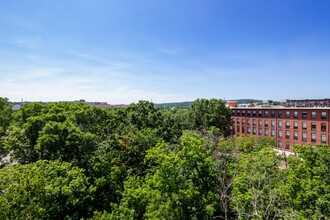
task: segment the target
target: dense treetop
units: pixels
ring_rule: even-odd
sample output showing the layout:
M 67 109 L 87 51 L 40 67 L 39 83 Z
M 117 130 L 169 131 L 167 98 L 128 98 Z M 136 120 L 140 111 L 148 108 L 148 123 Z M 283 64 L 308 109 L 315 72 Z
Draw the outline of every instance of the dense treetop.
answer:
M 278 154 L 273 150 L 274 140 L 270 138 L 257 138 L 249 137 L 231 138 L 231 112 L 220 99 L 198 99 L 185 109 L 157 109 L 151 102 L 141 101 L 131 105 L 124 109 L 107 109 L 89 106 L 83 103 L 53 103 L 45 105 L 40 103 L 32 103 L 22 106 L 18 111 L 13 111 L 5 98 L 0 98 L 0 157 L 10 157 L 11 162 L 2 162 L 0 169 L 0 219 L 7 219 L 250 219 L 327 219 L 330 215 L 330 155 L 329 146 L 296 146 L 295 155 L 287 157 Z

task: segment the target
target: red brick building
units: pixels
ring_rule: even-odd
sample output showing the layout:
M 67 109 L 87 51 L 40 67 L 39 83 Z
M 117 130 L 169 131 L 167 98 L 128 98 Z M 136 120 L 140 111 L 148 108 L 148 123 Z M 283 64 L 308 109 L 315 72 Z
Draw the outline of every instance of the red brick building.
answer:
M 232 108 L 233 130 L 235 136 L 266 136 L 273 137 L 276 139 L 278 147 L 284 150 L 290 150 L 292 145 L 297 144 L 310 144 L 314 145 L 320 143 L 330 145 L 329 136 L 330 108 L 320 108 L 316 107 L 312 108 L 280 108 Z

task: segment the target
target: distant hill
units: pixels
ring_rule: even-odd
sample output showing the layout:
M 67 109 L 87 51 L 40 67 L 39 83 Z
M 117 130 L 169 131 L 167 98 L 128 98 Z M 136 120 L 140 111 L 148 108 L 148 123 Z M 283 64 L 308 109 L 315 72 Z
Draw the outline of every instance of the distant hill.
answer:
M 182 102 L 164 103 L 160 103 L 154 104 L 156 108 L 161 108 L 159 109 L 168 108 L 189 108 L 189 107 L 192 103 L 192 101 L 185 101 L 187 102 Z M 264 100 L 250 99 L 235 99 L 233 100 L 225 100 L 228 101 L 237 101 L 238 104 L 243 104 L 258 103 L 262 103 L 263 101 Z
M 154 104 L 156 108 L 162 108 L 160 109 L 165 108 L 189 108 L 189 107 L 192 103 L 192 101 L 187 101 L 185 102 L 180 102 L 166 103 L 162 103 Z

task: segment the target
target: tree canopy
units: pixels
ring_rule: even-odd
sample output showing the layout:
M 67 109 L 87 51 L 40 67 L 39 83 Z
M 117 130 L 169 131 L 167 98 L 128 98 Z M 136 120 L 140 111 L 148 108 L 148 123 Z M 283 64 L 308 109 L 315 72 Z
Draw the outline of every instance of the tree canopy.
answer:
M 188 108 L 176 109 L 166 108 L 158 109 L 149 101 L 140 101 L 123 109 L 91 107 L 84 103 L 32 103 L 23 105 L 20 109 L 14 111 L 6 98 L 0 98 L 0 155 L 11 159 L 10 163 L 1 162 L 0 171 L 0 219 L 227 219 L 328 219 L 330 215 L 330 147 L 325 145 L 313 146 L 296 146 L 292 156 L 283 156 L 274 151 L 275 141 L 271 138 L 243 137 L 231 138 L 231 112 L 220 99 L 197 99 Z

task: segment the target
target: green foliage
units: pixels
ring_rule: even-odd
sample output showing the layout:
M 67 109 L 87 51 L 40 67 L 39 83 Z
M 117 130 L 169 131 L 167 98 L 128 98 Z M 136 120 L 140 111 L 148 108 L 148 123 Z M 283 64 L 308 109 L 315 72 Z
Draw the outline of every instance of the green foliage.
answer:
M 88 204 L 91 202 L 91 195 L 94 189 L 92 186 L 89 186 L 89 179 L 84 174 L 82 169 L 73 166 L 69 163 L 55 161 L 51 162 L 45 161 L 38 161 L 38 162 L 25 165 L 8 165 L 0 170 L 0 219 L 78 219 L 89 216 L 90 212 Z
M 113 205 L 113 211 L 110 216 L 110 219 L 119 219 L 125 216 L 129 219 L 208 219 L 213 216 L 217 209 L 217 197 L 213 190 L 215 186 L 215 180 L 216 176 L 213 167 L 214 163 L 210 152 L 203 147 L 203 139 L 198 135 L 194 133 L 189 134 L 187 133 L 182 136 L 180 147 L 172 148 L 165 143 L 158 144 L 156 147 L 149 149 L 144 161 L 149 165 L 149 172 L 144 178 L 138 177 L 130 177 L 125 183 L 125 190 L 123 194 L 123 199 L 119 205 Z
M 248 153 L 257 152 L 266 147 L 275 147 L 275 140 L 274 138 L 266 137 L 235 137 L 237 138 L 232 138 L 221 142 L 220 144 L 219 142 L 219 148 L 223 151 L 231 151 L 233 150 L 244 153 Z
M 191 124 L 194 129 L 203 129 L 207 130 L 209 127 L 213 126 L 219 128 L 222 133 L 222 135 L 226 137 L 231 134 L 230 124 L 231 126 L 231 110 L 225 107 L 224 101 L 217 99 L 209 99 L 211 100 L 203 99 L 196 99 L 192 104 L 189 110 L 189 115 L 191 120 Z
M 22 164 L 33 162 L 42 159 L 53 160 L 57 159 L 70 162 L 82 166 L 86 163 L 91 153 L 95 150 L 96 144 L 96 136 L 88 131 L 92 130 L 87 129 L 83 130 L 79 128 L 89 127 L 87 122 L 85 127 L 82 122 L 75 124 L 75 113 L 85 110 L 87 106 L 64 103 L 55 103 L 48 105 L 43 105 L 39 103 L 32 103 L 27 105 L 23 105 L 15 114 L 15 121 L 9 128 L 7 132 L 7 136 L 4 142 L 7 151 L 11 152 L 12 159 Z M 92 120 L 86 116 L 87 121 Z
M 103 198 L 94 203 L 97 209 L 110 211 L 109 203 L 116 203 L 120 201 L 123 188 L 123 183 L 126 179 L 128 175 L 137 175 L 141 176 L 145 175 L 146 169 L 146 165 L 144 164 L 144 160 L 147 150 L 155 146 L 161 140 L 152 129 L 145 129 L 135 132 L 136 133 L 131 132 L 124 136 L 114 136 L 110 137 L 105 141 L 100 144 L 91 160 L 91 167 L 89 171 L 95 186 L 97 187 L 96 194 L 96 198 Z
M 288 213 L 292 216 L 297 216 L 302 219 L 323 219 L 330 216 L 330 190 L 329 179 L 330 181 L 329 172 L 330 162 L 329 158 L 330 152 L 329 146 L 320 145 L 316 147 L 312 147 L 308 145 L 298 146 L 295 149 L 297 156 L 291 156 L 288 161 L 290 169 L 287 170 L 287 183 L 284 187 L 284 195 L 289 208 Z
M 3 145 L 3 140 L 5 137 L 6 132 L 12 120 L 12 110 L 11 105 L 7 104 L 8 100 L 9 99 L 5 98 L 0 97 L 0 158 L 1 160 L 1 156 L 6 154 L 7 153 L 8 153 L 5 149 Z
M 141 101 L 124 109 L 106 109 L 89 106 L 83 103 L 53 103 L 49 104 L 33 103 L 25 105 L 13 113 L 5 98 L 0 98 L 0 154 L 5 155 L 10 152 L 12 161 L 17 165 L 1 165 L 0 170 L 0 219 L 78 219 L 82 218 L 107 219 L 271 219 L 327 219 L 330 215 L 330 146 L 296 146 L 295 155 L 288 157 L 276 154 L 273 150 L 276 141 L 271 138 L 244 137 L 230 138 L 231 113 L 222 100 L 212 99 L 197 99 L 188 109 L 158 109 L 149 101 Z
M 240 155 L 239 160 L 240 162 L 236 165 L 239 173 L 235 176 L 232 194 L 233 192 L 232 206 L 239 218 L 248 219 L 270 219 L 283 217 L 282 204 L 283 206 L 282 198 L 280 193 L 281 187 L 284 183 L 284 178 L 281 172 L 277 171 L 280 164 L 280 159 L 273 150 L 274 149 L 265 147 L 258 151 Z
M 146 101 L 139 101 L 138 103 L 129 105 L 126 109 L 127 115 L 128 118 L 131 124 L 139 130 L 145 128 L 154 128 L 158 127 L 161 122 L 160 112 L 154 107 L 153 103 Z
M 113 130 L 115 130 L 118 125 L 118 121 L 116 117 L 116 111 L 114 115 L 114 113 L 106 109 L 98 107 L 90 107 L 86 105 L 80 104 L 79 108 L 73 112 L 74 122 L 80 129 L 80 130 L 84 132 L 88 132 L 94 134 L 98 137 L 103 140 L 107 138 L 107 136 L 111 134 Z

